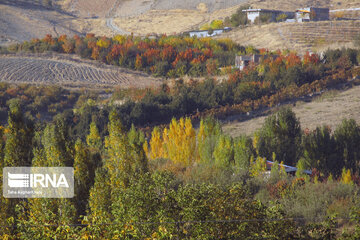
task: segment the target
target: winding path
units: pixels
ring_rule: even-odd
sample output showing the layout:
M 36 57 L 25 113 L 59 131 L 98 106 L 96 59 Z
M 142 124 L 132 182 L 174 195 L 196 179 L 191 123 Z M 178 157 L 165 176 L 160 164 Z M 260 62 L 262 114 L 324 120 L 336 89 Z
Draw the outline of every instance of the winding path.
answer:
M 120 4 L 121 6 L 121 2 L 118 1 L 120 0 L 116 0 L 115 4 L 112 7 L 106 15 L 106 26 L 112 30 L 112 31 L 118 33 L 116 34 L 125 35 L 129 35 L 130 33 L 122 29 L 121 29 L 113 23 L 113 18 L 115 14 L 116 10 L 116 9 Z
M 111 17 L 109 18 L 107 18 L 106 21 L 106 26 L 118 34 L 123 35 L 129 35 L 130 33 L 126 31 L 121 29 L 113 23 L 113 18 Z

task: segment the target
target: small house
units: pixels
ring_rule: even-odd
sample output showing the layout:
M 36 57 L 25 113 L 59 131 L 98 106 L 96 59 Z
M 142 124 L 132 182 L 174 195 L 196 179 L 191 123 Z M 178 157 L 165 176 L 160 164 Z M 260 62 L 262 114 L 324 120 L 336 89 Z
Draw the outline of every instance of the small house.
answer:
M 329 8 L 324 8 L 306 7 L 308 8 L 297 9 L 295 15 L 297 23 L 298 22 L 321 21 L 325 21 L 330 19 L 329 10 Z
M 271 58 L 274 60 L 279 56 L 277 55 L 266 55 L 255 54 L 251 55 L 244 55 L 236 56 L 235 59 L 235 65 L 237 69 L 243 70 L 245 67 L 250 65 L 251 64 L 256 64 L 260 63 L 261 60 L 264 60 L 270 57 Z
M 255 20 L 261 16 L 264 15 L 270 15 L 270 19 L 271 21 L 275 21 L 277 16 L 281 14 L 283 14 L 287 15 L 288 18 L 294 18 L 294 15 L 296 15 L 292 12 L 286 12 L 278 10 L 259 9 L 253 9 L 249 8 L 251 9 L 241 10 L 247 14 L 247 18 L 251 23 L 255 23 Z
M 227 32 L 231 30 L 231 28 L 227 27 L 226 27 L 222 29 L 206 30 L 192 31 L 188 32 L 190 37 L 191 37 L 195 36 L 199 38 L 206 37 L 210 37 L 221 34 L 225 32 Z

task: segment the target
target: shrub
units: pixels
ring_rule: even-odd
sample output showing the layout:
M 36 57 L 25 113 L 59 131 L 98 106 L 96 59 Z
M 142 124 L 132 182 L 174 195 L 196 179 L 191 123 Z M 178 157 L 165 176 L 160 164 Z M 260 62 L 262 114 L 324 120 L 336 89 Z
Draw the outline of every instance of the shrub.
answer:
M 235 14 L 232 15 L 230 19 L 230 22 L 233 27 L 236 27 L 240 25 L 246 25 L 248 20 L 247 18 L 247 14 L 241 11 L 247 9 L 248 9 L 250 5 L 245 5 L 241 7 L 240 7 Z
M 211 29 L 222 29 L 224 26 L 224 24 L 222 20 L 213 20 L 210 25 Z
M 278 22 L 283 22 L 284 21 L 289 17 L 285 14 L 280 14 L 276 16 L 276 21 Z

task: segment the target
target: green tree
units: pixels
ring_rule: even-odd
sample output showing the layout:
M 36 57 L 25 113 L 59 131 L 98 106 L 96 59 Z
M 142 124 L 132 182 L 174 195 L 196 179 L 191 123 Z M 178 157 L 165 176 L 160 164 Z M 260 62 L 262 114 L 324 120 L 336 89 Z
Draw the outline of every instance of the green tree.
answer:
M 110 179 L 107 169 L 101 167 L 96 170 L 94 184 L 90 190 L 88 205 L 89 205 L 89 221 L 92 223 L 101 224 L 105 224 L 113 221 L 113 217 L 111 213 L 112 199 L 112 190 L 115 189 L 111 186 Z M 111 239 L 111 228 L 104 226 L 88 226 L 87 231 L 93 234 L 94 238 L 101 239 Z
M 6 142 L 4 152 L 4 167 L 30 166 L 31 162 L 32 154 L 32 145 L 33 129 L 32 124 L 25 119 L 22 112 L 19 101 L 14 100 L 10 102 L 10 108 L 8 120 L 8 124 L 6 136 Z
M 200 125 L 197 137 L 197 142 L 198 160 L 202 163 L 208 163 L 212 162 L 213 156 L 213 152 L 218 138 L 222 132 L 221 127 L 218 121 L 217 122 L 214 118 L 206 117 L 208 118 L 202 119 L 201 118 Z
M 294 112 L 292 112 L 290 108 L 282 108 L 278 113 L 271 116 L 266 119 L 264 124 L 259 133 L 259 138 L 256 144 L 256 148 L 260 156 L 265 157 L 268 159 L 272 159 L 273 152 L 275 153 L 278 161 L 283 162 L 288 165 L 295 165 L 300 156 L 301 152 L 301 130 L 299 121 L 296 117 Z
M 72 142 L 67 134 L 65 123 L 62 121 L 57 121 L 53 124 L 49 124 L 45 127 L 44 132 L 42 139 L 41 139 L 45 154 L 45 158 L 43 162 L 36 162 L 37 166 L 59 167 L 64 166 L 73 166 L 73 147 L 71 146 Z
M 130 130 L 128 133 L 128 140 L 130 148 L 129 150 L 130 152 L 130 158 L 132 158 L 133 163 L 132 165 L 133 171 L 135 175 L 142 174 L 148 172 L 148 163 L 147 159 L 143 146 L 145 142 L 145 138 L 144 134 L 140 131 L 137 131 L 134 125 L 132 125 Z
M 89 191 L 93 181 L 90 176 L 94 176 L 95 170 L 90 158 L 90 152 L 82 142 L 79 138 L 75 144 L 74 151 L 75 149 L 74 162 L 74 179 L 75 195 L 74 199 L 77 212 L 77 216 L 85 215 L 86 207 L 89 195 Z
M 30 166 L 32 155 L 32 146 L 33 128 L 31 123 L 23 116 L 19 100 L 11 100 L 9 106 L 10 110 L 8 116 L 8 124 L 5 135 L 6 141 L 4 147 L 3 136 L 3 127 L 0 131 L 0 161 L 1 170 L 0 177 L 1 177 L 0 182 L 2 189 L 2 167 L 11 167 Z M 0 224 L 5 225 L 13 224 L 17 216 L 14 207 L 22 201 L 18 199 L 6 199 L 1 196 L 0 207 Z M 13 233 L 14 229 L 10 228 L 5 228 L 3 233 L 10 235 Z
M 304 167 L 308 169 L 316 168 L 322 172 L 327 175 L 331 173 L 336 176 L 340 173 L 338 169 L 341 169 L 343 165 L 341 160 L 341 156 L 337 153 L 337 145 L 334 137 L 331 133 L 331 129 L 326 126 L 318 127 L 313 131 L 309 133 L 304 134 L 302 138 L 303 158 L 302 162 Z
M 247 170 L 249 169 L 250 161 L 251 157 L 256 155 L 256 153 L 253 146 L 251 138 L 246 136 L 241 136 L 234 139 L 234 160 L 235 166 L 241 169 Z
M 48 239 L 46 240 L 54 239 L 54 235 L 59 239 L 72 239 L 76 238 L 76 233 L 80 229 L 68 226 L 76 223 L 76 211 L 71 199 L 62 199 L 40 198 L 37 199 L 30 199 L 26 202 L 17 206 L 18 214 L 19 215 L 17 227 L 18 234 L 17 236 L 21 239 Z
M 135 179 L 139 174 L 147 172 L 147 161 L 145 153 L 143 149 L 144 137 L 133 128 L 128 137 L 125 131 L 121 121 L 119 117 L 115 111 L 111 111 L 109 118 L 109 124 L 108 128 L 109 132 L 109 136 L 106 137 L 105 142 L 106 155 L 104 163 L 104 167 L 108 170 L 111 184 L 114 188 L 127 188 L 131 184 L 131 180 Z
M 341 124 L 337 128 L 334 133 L 335 140 L 338 147 L 337 150 L 338 154 L 340 155 L 343 162 L 343 166 L 348 169 L 351 169 L 356 172 L 360 172 L 360 129 L 354 119 L 349 119 L 351 120 L 344 119 Z
M 213 155 L 215 162 L 216 165 L 220 167 L 227 167 L 231 165 L 229 164 L 233 164 L 234 158 L 234 154 L 233 143 L 231 137 L 222 135 L 220 135 L 217 142 L 214 150 Z
M 86 141 L 89 147 L 95 149 L 99 151 L 101 149 L 102 143 L 98 128 L 97 127 L 95 122 L 93 120 L 90 125 L 90 132 L 88 136 L 86 137 Z

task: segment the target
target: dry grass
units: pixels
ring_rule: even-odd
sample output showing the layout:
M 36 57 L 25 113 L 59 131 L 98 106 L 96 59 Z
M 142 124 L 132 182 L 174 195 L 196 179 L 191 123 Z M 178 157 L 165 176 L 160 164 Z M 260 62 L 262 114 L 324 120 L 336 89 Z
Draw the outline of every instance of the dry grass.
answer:
M 271 50 L 284 49 L 290 49 L 298 51 L 300 53 L 307 51 L 319 52 L 328 49 L 326 48 L 353 47 L 352 43 L 355 35 L 360 31 L 360 21 L 322 21 L 320 22 L 296 23 L 275 23 L 260 25 L 255 25 L 240 29 L 237 29 L 214 38 L 229 38 L 242 45 L 252 45 L 258 48 L 266 48 Z
M 299 101 L 295 106 L 290 105 L 298 118 L 299 118 L 302 128 L 315 129 L 317 126 L 328 125 L 334 130 L 338 124 L 339 125 L 344 118 L 353 118 L 360 124 L 360 86 L 356 86 L 348 90 L 340 92 L 338 91 L 330 91 L 317 98 L 313 101 L 308 103 Z M 228 134 L 234 136 L 238 136 L 242 134 L 246 134 L 251 135 L 258 129 L 261 127 L 265 120 L 266 116 L 264 116 L 240 122 L 234 120 L 223 125 L 223 130 Z
M 137 34 L 144 35 L 154 33 L 161 34 L 165 33 L 166 34 L 180 33 L 186 31 L 199 28 L 199 26 L 207 22 L 210 22 L 215 19 L 223 19 L 228 16 L 232 15 L 237 10 L 239 6 L 236 6 L 225 9 L 213 11 L 212 13 L 204 11 L 204 6 L 198 10 L 175 9 L 171 10 L 152 10 L 142 15 L 133 17 L 123 18 L 115 18 L 114 23 L 122 29 Z
M 222 19 L 234 13 L 240 5 L 249 2 L 253 7 L 289 10 L 311 5 L 324 7 L 329 5 L 331 9 L 339 9 L 353 7 L 359 7 L 357 0 L 320 0 L 315 2 L 308 0 L 230 0 L 223 1 L 213 0 L 187 0 L 171 2 L 167 0 L 56 0 L 57 8 L 52 9 L 45 8 L 38 4 L 43 1 L 13 0 L 2 0 L 0 4 L 0 44 L 7 43 L 9 39 L 21 41 L 42 37 L 48 33 L 57 36 L 64 34 L 71 35 L 92 32 L 98 35 L 105 35 L 110 36 L 117 33 L 106 27 L 105 16 L 116 16 L 114 23 L 126 31 L 142 35 L 154 33 L 159 34 L 163 33 L 170 34 L 196 29 L 201 25 L 216 19 Z M 250 33 L 244 34 L 239 33 L 241 38 L 253 40 L 244 42 L 257 46 L 268 47 L 261 42 L 269 43 L 270 48 L 277 48 L 285 45 L 277 35 L 277 29 L 264 29 L 259 30 L 264 31 L 262 39 Z M 286 45 L 293 46 L 292 41 Z M 88 18 L 94 16 L 98 18 Z
M 95 88 L 104 87 L 113 87 L 130 88 L 128 87 L 141 88 L 158 86 L 162 83 L 161 79 L 155 78 L 143 73 L 117 67 L 102 64 L 95 61 L 83 60 L 75 56 L 55 54 L 50 54 L 38 55 L 31 54 L 27 55 L 8 55 L 0 57 L 0 77 L 1 81 L 15 83 L 48 84 L 55 84 L 65 86 Z
M 357 0 L 316 0 L 318 1 L 310 0 L 265 0 L 267 1 L 261 0 L 250 0 L 249 2 L 252 6 L 254 8 L 275 9 L 279 9 L 289 11 L 293 11 L 298 8 L 309 7 L 309 6 L 320 7 L 328 7 L 331 9 L 344 9 L 348 8 L 359 7 L 359 1 Z

